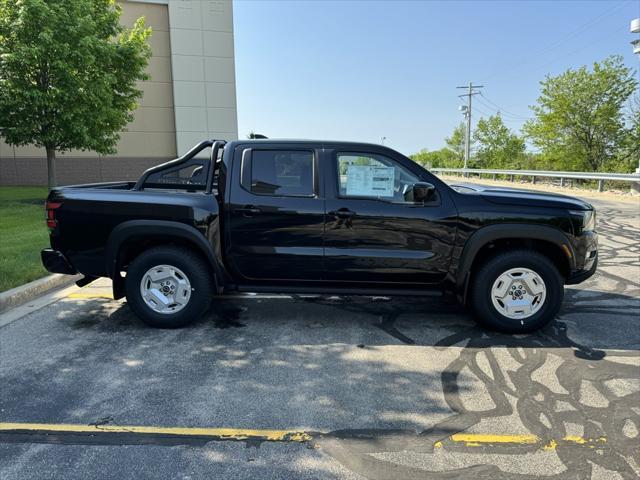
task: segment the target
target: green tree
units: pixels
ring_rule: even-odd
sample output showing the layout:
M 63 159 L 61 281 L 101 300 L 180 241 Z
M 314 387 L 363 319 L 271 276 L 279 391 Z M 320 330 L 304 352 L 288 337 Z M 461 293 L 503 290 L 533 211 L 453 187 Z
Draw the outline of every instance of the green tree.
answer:
M 426 168 L 462 168 L 463 164 L 463 159 L 460 159 L 450 148 L 444 148 L 434 151 L 429 151 L 424 149 L 417 153 L 410 156 L 412 160 Z
M 544 156 L 561 168 L 586 169 L 594 171 L 608 169 L 629 137 L 628 128 L 625 124 L 623 107 L 639 83 L 632 70 L 624 65 L 621 56 L 611 56 L 603 61 L 594 63 L 592 71 L 584 67 L 575 70 L 571 69 L 555 77 L 547 76 L 541 83 L 542 90 L 537 105 L 531 107 L 536 117 L 524 125 L 523 130 L 535 146 L 541 149 Z
M 93 150 L 102 154 L 114 153 L 120 132 L 133 118 L 133 112 L 142 93 L 137 82 L 149 78 L 145 72 L 150 54 L 148 40 L 151 30 L 144 25 L 144 19 L 138 19 L 132 29 L 125 29 L 119 23 L 121 8 L 112 0 L 0 0 L 0 134 L 11 146 L 33 144 L 46 150 L 49 188 L 55 187 L 55 153 L 72 149 Z
M 466 126 L 462 121 L 453 131 L 450 136 L 445 138 L 445 147 L 435 151 L 428 151 L 426 148 L 410 156 L 412 160 L 428 168 L 462 168 L 464 164 L 464 159 Z
M 477 145 L 475 155 L 472 162 L 473 168 L 521 168 L 524 159 L 525 143 L 523 139 L 511 131 L 504 123 L 500 114 L 490 116 L 488 119 L 482 118 L 479 120 L 473 135 L 473 138 Z
M 465 143 L 466 127 L 463 121 L 453 131 L 450 137 L 445 138 L 445 143 L 447 148 L 453 152 L 456 158 L 462 162 L 464 162 Z
M 638 92 L 629 104 L 629 112 L 627 118 L 628 132 L 624 144 L 617 161 L 616 171 L 625 172 L 634 172 L 636 168 L 640 168 L 640 92 Z

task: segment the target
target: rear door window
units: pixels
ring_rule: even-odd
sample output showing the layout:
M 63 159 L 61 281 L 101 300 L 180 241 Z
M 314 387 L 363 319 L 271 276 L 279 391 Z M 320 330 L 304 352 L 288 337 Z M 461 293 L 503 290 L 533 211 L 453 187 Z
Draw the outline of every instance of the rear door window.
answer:
M 260 150 L 251 150 L 250 155 L 243 157 L 242 170 L 242 184 L 244 188 L 258 195 L 283 196 L 314 196 L 314 166 L 313 155 L 312 151 Z

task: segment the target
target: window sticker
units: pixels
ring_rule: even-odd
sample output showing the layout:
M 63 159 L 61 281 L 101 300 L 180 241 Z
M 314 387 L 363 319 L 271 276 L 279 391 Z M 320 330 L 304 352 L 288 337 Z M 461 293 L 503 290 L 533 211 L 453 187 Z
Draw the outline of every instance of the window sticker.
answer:
M 346 194 L 350 196 L 385 197 L 394 197 L 394 179 L 395 171 L 394 167 L 348 165 L 347 170 L 347 183 Z

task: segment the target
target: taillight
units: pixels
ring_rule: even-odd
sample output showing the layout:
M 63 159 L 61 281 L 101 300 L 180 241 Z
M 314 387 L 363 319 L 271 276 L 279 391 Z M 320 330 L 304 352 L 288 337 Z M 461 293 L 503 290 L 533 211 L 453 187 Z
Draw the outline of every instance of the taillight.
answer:
M 51 231 L 57 227 L 57 222 L 55 216 L 56 210 L 63 204 L 60 202 L 55 202 L 47 201 L 45 205 L 46 213 L 46 220 L 47 226 Z

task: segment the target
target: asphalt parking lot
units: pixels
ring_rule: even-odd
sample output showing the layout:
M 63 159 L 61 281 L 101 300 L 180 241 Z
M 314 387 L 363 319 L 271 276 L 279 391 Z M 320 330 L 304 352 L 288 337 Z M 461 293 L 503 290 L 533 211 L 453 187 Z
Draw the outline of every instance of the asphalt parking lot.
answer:
M 582 285 L 567 287 L 564 306 L 556 320 L 541 333 L 519 336 L 496 335 L 477 328 L 468 314 L 445 297 L 412 298 L 229 296 L 218 300 L 208 316 L 191 328 L 169 331 L 146 328 L 130 311 L 125 301 L 114 301 L 105 282 L 65 291 L 61 298 L 41 308 L 5 314 L 0 326 L 0 479 L 176 478 L 423 479 L 472 478 L 623 479 L 640 477 L 640 203 L 632 201 L 592 200 L 599 210 L 600 272 Z

